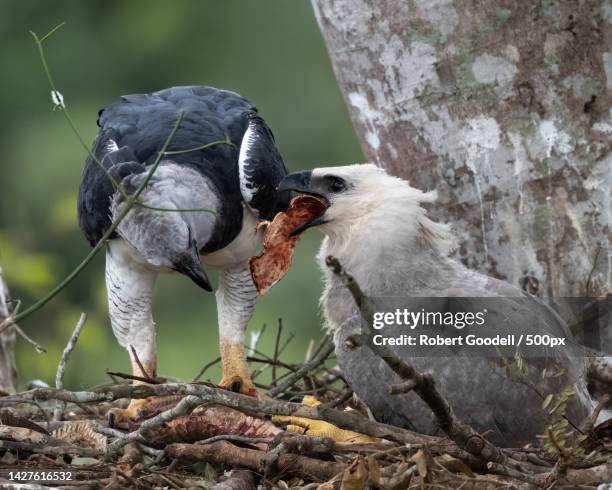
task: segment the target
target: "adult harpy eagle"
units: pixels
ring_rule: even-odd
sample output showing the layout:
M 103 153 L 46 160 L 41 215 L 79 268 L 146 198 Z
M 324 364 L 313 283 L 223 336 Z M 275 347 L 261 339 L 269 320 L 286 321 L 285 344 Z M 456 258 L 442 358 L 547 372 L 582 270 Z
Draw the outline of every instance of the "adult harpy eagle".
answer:
M 219 284 L 216 296 L 223 375 L 220 385 L 252 395 L 256 392 L 246 365 L 243 342 L 245 329 L 255 306 L 256 294 L 248 269 L 248 259 L 259 251 L 261 236 L 254 231 L 257 219 L 269 219 L 288 206 L 289 193 L 280 193 L 275 189 L 287 172 L 271 132 L 254 105 L 236 93 L 205 86 L 172 87 L 155 93 L 124 96 L 100 111 L 98 123 L 101 129 L 94 143 L 92 152 L 128 194 L 134 193 L 145 177 L 181 113 L 184 117 L 163 160 L 138 201 L 150 207 L 134 206 L 120 224 L 114 236 L 108 241 L 106 256 L 106 281 L 110 317 L 113 331 L 120 344 L 129 351 L 135 376 L 144 376 L 137 361 L 141 363 L 149 377 L 156 375 L 155 328 L 151 310 L 151 295 L 158 272 L 177 271 L 186 275 L 202 288 L 211 291 L 211 286 L 201 266 L 219 270 Z M 92 246 L 97 243 L 125 204 L 122 196 L 92 158 L 87 158 L 78 196 L 79 225 Z M 183 152 L 228 137 L 234 145 L 220 144 L 204 150 Z M 215 212 L 174 212 L 151 209 L 209 209 Z M 124 416 L 135 416 L 138 403 L 132 403 Z
M 299 229 L 316 226 L 326 235 L 318 255 L 326 279 L 322 301 L 326 323 L 333 333 L 338 364 L 351 387 L 368 406 L 378 420 L 432 434 L 439 433 L 431 411 L 416 394 L 389 395 L 388 386 L 399 381 L 383 360 L 367 346 L 350 349 L 344 340 L 362 330 L 360 315 L 349 292 L 324 263 L 328 255 L 336 256 L 348 273 L 355 277 L 374 310 L 385 311 L 385 298 L 443 298 L 462 297 L 495 299 L 488 303 L 486 333 L 490 336 L 511 333 L 515 327 L 536 334 L 545 332 L 570 339 L 571 334 L 567 326 L 555 313 L 536 298 L 507 283 L 470 270 L 449 256 L 451 237 L 448 228 L 427 218 L 422 203 L 435 201 L 435 193 L 425 193 L 369 164 L 332 168 L 324 168 L 290 174 L 281 182 L 280 189 L 315 195 L 323 199 L 327 207 L 324 213 Z M 543 400 L 534 393 L 532 386 L 512 381 L 505 375 L 503 367 L 484 357 L 431 356 L 427 357 L 412 356 L 405 359 L 418 370 L 432 374 L 440 390 L 461 420 L 469 423 L 495 443 L 509 447 L 530 442 L 548 426 L 549 420 L 542 406 Z M 530 368 L 527 377 L 543 394 L 557 393 L 570 384 L 577 393 L 568 406 L 567 415 L 572 421 L 580 423 L 593 407 L 585 383 L 586 361 L 578 345 L 572 344 L 564 349 L 555 350 L 543 348 L 523 361 Z M 543 367 L 548 366 L 551 374 L 559 364 L 564 370 L 560 376 L 542 378 Z M 391 347 L 399 358 L 408 356 L 404 347 Z

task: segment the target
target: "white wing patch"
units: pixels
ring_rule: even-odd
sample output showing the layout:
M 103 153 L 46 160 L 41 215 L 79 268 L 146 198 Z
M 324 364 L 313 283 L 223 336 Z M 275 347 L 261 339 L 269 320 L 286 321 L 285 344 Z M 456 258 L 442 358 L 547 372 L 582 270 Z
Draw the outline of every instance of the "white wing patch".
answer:
M 250 181 L 246 172 L 246 167 L 248 163 L 250 151 L 257 140 L 257 135 L 253 127 L 253 123 L 249 121 L 249 125 L 243 137 L 241 144 L 239 155 L 239 176 L 240 190 L 243 198 L 249 206 L 254 196 L 258 189 L 254 183 Z
M 119 150 L 119 148 L 117 144 L 113 139 L 109 139 L 106 144 L 105 148 L 107 153 L 108 153 Z

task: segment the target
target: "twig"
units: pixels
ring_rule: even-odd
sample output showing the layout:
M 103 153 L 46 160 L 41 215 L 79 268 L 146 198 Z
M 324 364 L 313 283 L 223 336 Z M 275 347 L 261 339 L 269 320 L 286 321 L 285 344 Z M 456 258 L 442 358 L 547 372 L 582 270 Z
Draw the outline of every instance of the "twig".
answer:
M 334 345 L 329 334 L 326 334 L 322 343 L 322 348 L 307 362 L 300 368 L 291 375 L 281 384 L 270 389 L 267 393 L 267 395 L 274 398 L 282 394 L 314 369 L 324 363 L 329 356 L 334 350 Z
M 487 469 L 493 473 L 506 476 L 526 482 L 531 484 L 540 486 L 540 480 L 536 477 L 532 475 L 529 475 L 502 464 L 493 462 L 489 462 L 487 465 Z
M 127 373 L 112 371 L 107 369 L 105 372 L 108 375 L 113 379 L 115 379 L 115 377 L 143 382 L 144 383 L 154 384 L 158 384 L 162 383 L 157 379 L 154 379 L 147 377 L 140 376 Z
M 288 337 L 280 348 L 279 351 L 279 356 L 284 352 L 287 347 L 295 337 L 295 334 L 292 332 L 291 331 Z
M 250 444 L 262 444 L 260 443 L 268 444 L 274 439 L 270 437 L 250 437 L 227 434 L 210 437 L 194 443 L 199 445 L 208 444 L 215 442 L 224 440 L 230 442 L 236 442 Z
M 116 189 L 122 194 L 125 199 L 129 197 L 125 191 L 114 178 L 90 149 L 78 130 L 67 109 L 64 103 L 62 94 L 57 89 L 45 56 L 43 45 L 45 41 L 66 24 L 64 21 L 56 26 L 41 38 L 38 38 L 37 34 L 33 31 L 30 32 L 36 44 L 43 69 L 50 87 L 52 98 L 56 108 L 60 109 L 71 129 L 79 141 L 81 145 L 92 159 L 105 174 Z
M 153 382 L 155 381 L 154 377 L 147 372 L 140 360 L 135 349 L 131 344 L 130 346 L 130 350 L 133 356 L 135 361 L 139 368 L 141 373 L 143 374 L 143 378 L 147 381 L 144 382 Z
M 221 361 L 221 357 L 217 357 L 217 358 L 203 366 L 199 373 L 193 378 L 192 382 L 196 382 L 199 381 L 204 374 L 208 369 Z
M 263 358 L 252 356 L 247 356 L 247 361 L 252 362 L 271 365 L 275 365 L 293 372 L 294 372 L 298 369 L 293 365 L 287 364 L 279 360 L 275 362 L 272 360 L 267 358 Z
M 87 317 L 85 313 L 81 313 L 80 317 L 66 346 L 63 352 L 56 372 L 55 383 L 57 389 L 63 389 L 63 378 L 68 360 L 77 342 L 82 329 L 86 323 Z M 57 421 L 60 420 L 65 408 L 65 401 L 57 404 L 54 411 L 53 420 Z
M 588 468 L 580 469 L 568 469 L 567 473 L 559 483 L 566 483 L 576 485 L 582 485 L 591 484 L 594 482 L 612 482 L 612 464 L 611 462 Z
M 554 432 L 549 428 L 547 431 L 547 438 L 555 450 L 558 456 L 558 460 L 555 468 L 561 473 L 565 473 L 565 470 L 570 463 L 573 452 L 572 448 L 565 448 L 557 439 Z
M 218 441 L 212 444 L 202 445 L 174 443 L 165 449 L 167 456 L 194 461 L 208 461 L 236 465 L 260 472 L 266 452 L 258 450 L 237 447 L 225 441 Z M 280 455 L 278 465 L 280 475 L 284 474 L 312 478 L 325 481 L 345 470 L 346 465 L 328 461 L 322 461 L 302 456 L 291 454 Z
M 2 320 L 2 324 L 7 320 L 18 314 L 18 311 L 21 304 L 21 300 L 17 300 L 11 311 L 8 304 L 12 302 L 8 297 L 8 291 L 2 277 L 2 270 L 0 266 L 0 320 Z M 45 353 L 46 349 L 40 344 L 27 335 L 16 323 L 13 324 L 15 333 L 22 337 L 23 339 L 34 347 L 37 353 Z
M 280 317 L 278 320 L 277 336 L 276 334 L 274 353 L 273 357 L 272 372 L 272 385 L 275 386 L 277 385 L 277 376 L 276 378 L 277 370 L 276 372 L 279 353 L 279 345 L 283 327 L 282 320 Z
M 27 451 L 36 453 L 40 453 L 52 456 L 55 456 L 67 454 L 77 454 L 88 457 L 98 457 L 104 455 L 104 450 L 100 449 L 78 447 L 69 445 L 53 446 L 48 444 L 42 445 L 30 443 L 4 440 L 0 440 L 0 448 L 7 449 Z
M 106 456 L 111 457 L 122 447 L 132 441 L 145 442 L 144 434 L 149 430 L 166 422 L 184 415 L 191 410 L 202 403 L 201 398 L 194 396 L 185 396 L 177 405 L 170 409 L 165 411 L 154 417 L 146 420 L 140 425 L 139 429 L 127 434 L 123 437 L 118 439 L 109 445 Z
M 325 404 L 327 406 L 331 408 L 334 408 L 344 403 L 350 399 L 352 398 L 354 392 L 350 389 L 347 389 L 344 394 L 341 395 L 335 399 Z
M 210 148 L 212 146 L 223 144 L 226 144 L 235 148 L 237 147 L 230 139 L 227 134 L 225 140 L 217 140 L 206 144 L 191 148 L 182 150 L 173 150 L 165 151 L 163 155 L 168 156 L 178 155 L 199 151 Z
M 81 313 L 80 317 L 70 338 L 63 352 L 56 372 L 55 383 L 57 389 L 63 388 L 63 379 L 67 363 L 72 352 L 77 342 L 82 329 L 86 323 L 87 317 L 85 313 Z
M 308 456 L 315 454 L 330 454 L 335 448 L 335 442 L 333 439 L 324 437 L 313 437 L 302 435 L 295 435 L 291 433 L 281 432 L 274 439 L 265 455 L 262 463 L 264 471 L 264 477 L 269 479 L 272 474 L 282 474 L 283 469 L 281 463 L 282 459 L 287 453 L 291 453 Z
M 17 323 L 14 323 L 18 320 L 15 317 L 15 321 L 11 320 L 11 324 L 10 322 L 9 325 L 13 324 L 12 325 L 17 334 L 21 336 L 25 340 L 33 346 L 38 353 L 45 353 L 46 349 L 40 344 L 35 341 L 24 332 Z M 4 321 L 9 321 L 12 315 Z M 0 327 L 0 333 L 5 329 Z M 4 325 L 4 322 L 1 324 Z

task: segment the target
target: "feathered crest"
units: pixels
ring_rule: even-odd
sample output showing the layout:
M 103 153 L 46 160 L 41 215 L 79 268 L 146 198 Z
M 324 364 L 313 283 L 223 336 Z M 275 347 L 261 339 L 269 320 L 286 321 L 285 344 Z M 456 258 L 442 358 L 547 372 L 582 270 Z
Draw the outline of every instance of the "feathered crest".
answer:
M 325 216 L 329 219 L 329 225 L 320 227 L 332 240 L 351 241 L 354 234 L 366 233 L 375 238 L 374 247 L 381 240 L 387 243 L 406 243 L 419 244 L 446 256 L 453 248 L 454 238 L 449 225 L 438 223 L 427 217 L 427 211 L 423 205 L 433 203 L 438 199 L 437 191 L 425 192 L 410 186 L 409 182 L 389 174 L 384 170 L 372 164 L 360 164 L 343 167 L 315 169 L 312 175 L 335 175 L 343 178 L 349 185 L 349 190 L 333 199 L 331 205 Z

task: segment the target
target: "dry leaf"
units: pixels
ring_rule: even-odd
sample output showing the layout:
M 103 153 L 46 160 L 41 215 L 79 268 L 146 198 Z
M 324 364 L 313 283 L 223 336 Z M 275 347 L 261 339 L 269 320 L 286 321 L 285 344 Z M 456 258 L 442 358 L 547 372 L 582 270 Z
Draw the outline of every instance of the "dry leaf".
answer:
M 422 478 L 424 482 L 428 474 L 428 458 L 425 452 L 421 448 L 410 458 L 417 466 L 417 470 L 421 478 Z
M 448 454 L 444 454 L 435 460 L 443 466 L 443 467 L 450 471 L 454 473 L 462 473 L 470 477 L 474 477 L 475 476 L 471 469 L 464 462 L 459 459 L 455 458 Z
M 368 478 L 368 472 L 364 461 L 362 457 L 359 457 L 355 463 L 344 472 L 341 483 L 340 490 L 362 490 L 366 487 L 366 483 Z
M 378 487 L 383 487 L 383 480 L 378 462 L 372 455 L 367 458 L 367 464 L 369 476 L 369 479 L 371 483 Z

